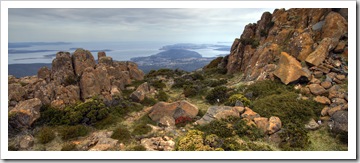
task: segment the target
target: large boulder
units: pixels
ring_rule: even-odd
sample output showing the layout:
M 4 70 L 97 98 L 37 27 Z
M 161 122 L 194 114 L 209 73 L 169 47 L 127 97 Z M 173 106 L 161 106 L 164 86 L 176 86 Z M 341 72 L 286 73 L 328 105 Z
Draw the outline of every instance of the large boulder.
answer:
M 79 86 L 75 85 L 70 85 L 65 87 L 61 85 L 60 85 L 55 88 L 55 94 L 54 99 L 56 99 L 51 102 L 51 106 L 55 107 L 56 108 L 62 108 L 68 105 L 74 104 L 79 101 L 80 101 L 80 90 Z
M 338 111 L 331 116 L 331 117 L 333 121 L 332 127 L 332 131 L 336 133 L 348 132 L 348 111 L 346 111 L 340 110 L 342 111 Z
M 14 101 L 18 102 L 24 100 L 25 94 L 26 94 L 26 90 L 21 86 L 23 85 L 16 83 L 12 83 L 14 84 L 9 84 L 8 87 L 8 100 L 10 101 Z
M 324 38 L 313 52 L 308 55 L 305 60 L 306 62 L 311 64 L 312 65 L 319 66 L 325 60 L 328 55 L 330 50 L 334 48 L 334 46 L 331 46 L 332 42 L 332 39 L 328 38 Z
M 133 101 L 138 102 L 139 102 L 143 101 L 146 95 L 147 94 L 149 93 L 151 88 L 150 89 L 150 85 L 146 82 L 142 84 L 131 94 L 130 93 L 130 97 Z
M 50 82 L 51 76 L 51 70 L 49 70 L 49 68 L 45 66 L 46 67 L 43 67 L 39 69 L 37 74 L 38 78 L 44 79 L 45 81 Z
M 141 145 L 143 145 L 145 147 L 146 151 L 173 151 L 175 148 L 175 142 L 170 138 L 166 136 L 162 137 L 154 137 L 141 139 Z
M 75 77 L 73 66 L 71 57 L 69 52 L 58 52 L 56 55 L 56 57 L 52 62 L 51 78 L 58 84 L 56 85 L 64 84 L 68 84 L 68 82 L 72 80 L 76 80 L 76 75 Z
M 154 121 L 157 122 L 163 117 L 167 116 L 172 117 L 175 119 L 179 117 L 185 117 L 194 118 L 198 113 L 198 108 L 194 105 L 184 100 L 183 101 L 179 101 L 172 103 L 160 102 L 154 105 L 151 109 L 149 113 L 149 117 Z
M 101 88 L 100 90 L 100 86 L 98 83 L 96 79 L 97 77 L 94 68 L 90 67 L 89 67 L 87 68 L 86 68 L 81 76 L 80 82 L 81 96 L 82 99 L 86 99 L 97 95 L 100 94 Z
M 280 118 L 276 117 L 277 116 L 273 116 L 269 118 L 269 125 L 267 129 L 268 134 L 273 134 L 281 129 L 282 125 Z
M 127 62 L 127 66 L 130 76 L 131 79 L 138 80 L 143 80 L 144 78 L 144 73 L 139 69 L 138 68 L 137 64 L 133 62 Z
M 322 31 L 321 36 L 323 39 L 326 38 L 331 38 L 333 42 L 332 45 L 334 48 L 338 43 L 339 39 L 347 33 L 348 29 L 348 24 L 346 19 L 338 13 L 334 12 L 330 12 L 325 18 L 325 21 L 321 33 Z
M 278 66 L 274 73 L 274 75 L 281 79 L 281 80 L 284 84 L 288 84 L 292 82 L 294 82 L 300 79 L 300 77 L 305 76 L 303 77 L 309 78 L 310 74 L 302 68 L 301 63 L 296 60 L 296 59 L 285 52 L 282 52 L 281 55 Z
M 82 49 L 76 49 L 76 50 L 73 55 L 72 58 L 74 66 L 75 73 L 77 76 L 81 76 L 84 70 L 89 67 L 94 68 L 96 64 L 93 56 L 90 51 Z
M 312 47 L 314 43 L 314 42 L 310 33 L 309 32 L 306 32 L 302 33 L 296 37 L 290 42 L 290 46 L 289 46 L 291 54 L 295 57 L 301 61 L 305 61 L 305 60 L 309 54 L 313 51 Z
M 118 140 L 110 138 L 113 133 L 113 131 L 100 130 L 102 131 L 97 131 L 93 133 L 87 138 L 78 144 L 79 148 L 79 149 L 83 151 L 104 151 L 113 150 L 117 149 L 118 144 Z
M 33 123 L 33 122 L 39 118 L 40 118 L 40 109 L 42 105 L 41 101 L 39 99 L 35 98 L 34 99 L 30 99 L 25 101 L 22 101 L 18 104 L 9 112 L 9 123 L 12 127 L 17 128 L 26 128 L 30 127 Z M 11 119 L 12 122 L 10 122 Z
M 214 120 L 219 120 L 224 119 L 231 116 L 238 117 L 240 117 L 240 114 L 244 112 L 246 108 L 242 107 L 238 107 L 222 106 L 210 106 L 205 114 L 200 120 L 196 121 L 197 124 L 202 125 L 207 124 Z

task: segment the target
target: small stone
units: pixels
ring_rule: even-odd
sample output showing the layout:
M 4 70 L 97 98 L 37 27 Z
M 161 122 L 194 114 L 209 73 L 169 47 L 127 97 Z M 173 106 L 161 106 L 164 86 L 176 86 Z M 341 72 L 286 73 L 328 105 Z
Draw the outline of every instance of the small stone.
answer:
M 323 87 L 318 84 L 311 84 L 310 83 L 309 88 L 312 94 L 317 95 L 321 95 L 325 93 L 326 93 L 326 91 Z
M 336 75 L 336 78 L 342 81 L 346 78 L 346 76 L 342 74 L 338 75 Z
M 335 66 L 333 67 L 340 67 L 341 65 L 341 61 L 337 60 L 335 60 L 335 62 L 334 60 L 332 64 Z
M 249 108 L 247 107 L 246 106 L 245 111 L 241 116 L 243 118 L 247 118 L 251 120 L 253 120 L 255 118 L 260 117 L 260 115 Z
M 322 109 L 321 114 L 323 116 L 329 115 L 328 114 L 328 110 L 331 109 L 327 106 L 326 106 Z
M 321 78 L 323 76 L 323 72 L 319 71 L 316 71 L 313 73 L 316 78 Z
M 332 86 L 331 82 L 327 81 L 325 81 L 320 84 L 320 85 L 326 89 L 328 89 Z
M 280 118 L 276 117 L 277 116 L 273 116 L 269 118 L 269 125 L 267 129 L 268 133 L 271 134 L 272 134 L 280 130 L 282 126 L 282 124 Z
M 333 51 L 336 53 L 340 53 L 343 52 L 344 49 L 346 45 L 344 41 L 340 41 Z
M 326 122 L 326 121 L 330 121 L 331 117 L 329 116 L 324 116 L 320 117 L 320 120 Z
M 322 82 L 317 78 L 313 77 L 310 81 L 311 84 L 320 84 Z
M 314 130 L 318 129 L 320 127 L 318 123 L 313 119 L 311 119 L 308 124 L 305 125 L 305 129 Z
M 317 96 L 314 98 L 314 102 L 315 101 L 322 104 L 330 104 L 330 101 L 327 97 L 323 96 Z
M 333 103 L 337 104 L 338 105 L 342 105 L 347 104 L 346 100 L 345 100 L 341 98 L 334 98 L 330 101 Z
M 341 106 L 340 105 L 329 109 L 328 112 L 329 115 L 331 116 L 336 112 L 340 110 L 341 110 Z
M 23 149 L 27 149 L 33 146 L 34 144 L 34 140 L 33 136 L 29 135 L 26 135 L 22 137 L 20 141 L 20 148 Z
M 305 95 L 309 95 L 311 93 L 309 88 L 308 87 L 304 87 L 300 89 L 300 93 Z

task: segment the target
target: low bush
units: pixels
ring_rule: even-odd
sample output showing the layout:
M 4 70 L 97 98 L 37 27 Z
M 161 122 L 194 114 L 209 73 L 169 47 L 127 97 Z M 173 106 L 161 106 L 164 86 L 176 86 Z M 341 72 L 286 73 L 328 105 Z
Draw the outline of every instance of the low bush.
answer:
M 184 88 L 183 93 L 185 97 L 192 97 L 196 96 L 198 92 L 198 88 L 196 86 L 192 85 L 188 85 L 184 86 Z
M 205 145 L 203 140 L 204 134 L 203 132 L 196 130 L 190 130 L 186 135 L 186 136 L 180 138 L 176 144 L 176 150 L 179 151 L 212 151 L 215 149 L 207 145 Z
M 174 77 L 174 75 L 181 75 L 183 72 L 179 70 L 165 69 L 160 69 L 158 70 L 152 70 L 144 77 L 147 78 L 153 78 L 157 76 L 165 76 L 169 78 L 172 77 Z
M 249 107 L 250 105 L 250 100 L 245 97 L 244 95 L 240 94 L 233 94 L 235 95 L 231 95 L 229 99 L 225 102 L 225 105 L 231 106 L 235 106 L 236 102 L 239 101 L 243 103 L 243 105 Z
M 72 143 L 66 143 L 62 145 L 61 151 L 77 151 L 76 144 Z
M 86 126 L 82 125 L 77 125 L 75 126 L 62 126 L 59 131 L 60 133 L 60 135 L 63 140 L 67 140 L 83 136 L 85 136 L 89 133 L 89 129 Z
M 223 143 L 221 147 L 226 151 L 238 151 L 242 149 L 241 145 L 233 138 L 225 138 Z
M 221 80 L 213 79 L 207 79 L 209 80 L 205 80 L 204 83 L 205 85 L 211 87 L 215 87 L 226 84 L 227 82 L 227 80 L 225 79 L 219 79 Z
M 293 151 L 302 150 L 302 149 L 307 147 L 310 143 L 310 141 L 308 135 L 307 136 L 308 131 L 302 126 L 297 124 L 293 124 L 289 123 L 290 124 L 287 124 L 285 130 L 284 128 L 284 132 L 281 133 L 280 136 L 283 141 L 279 144 L 279 147 L 283 150 L 289 151 Z
M 154 80 L 150 82 L 149 81 L 150 86 L 152 86 L 158 89 L 162 89 L 166 87 L 166 84 L 161 81 L 163 80 Z
M 149 97 L 145 97 L 143 101 L 141 101 L 141 104 L 145 106 L 151 106 L 155 105 L 158 101 L 156 99 Z
M 132 112 L 139 111 L 143 109 L 143 107 L 142 105 L 138 103 L 132 102 L 126 100 L 122 100 L 121 103 L 116 106 L 110 107 L 110 111 L 112 115 L 119 116 L 117 117 L 123 118 L 127 115 Z
M 216 87 L 209 92 L 205 98 L 206 98 L 207 102 L 211 103 L 209 104 L 224 103 L 228 97 L 227 94 L 227 87 L 223 86 L 220 86 Z
M 158 101 L 162 101 L 167 102 L 169 98 L 169 96 L 165 91 L 161 90 L 156 94 L 155 98 L 156 97 Z
M 150 117 L 147 114 L 143 116 L 133 123 L 135 124 L 134 129 L 132 133 L 134 135 L 143 135 L 149 133 L 152 129 L 151 127 L 146 124 L 157 125 L 156 122 L 152 121 Z
M 237 135 L 238 135 L 243 138 L 247 138 L 253 141 L 260 139 L 264 137 L 264 133 L 254 125 L 248 125 L 246 121 L 247 120 L 242 119 L 241 120 L 237 120 L 234 125 L 234 129 Z
M 131 136 L 130 131 L 125 127 L 127 126 L 122 125 L 120 126 L 114 130 L 112 136 L 111 134 L 111 138 L 119 140 L 119 142 L 124 143 L 125 143 L 125 144 L 130 142 L 131 140 Z
M 94 124 L 94 127 L 98 129 L 103 129 L 111 125 L 116 123 L 118 120 L 118 118 L 112 115 L 109 115 L 109 116 L 104 119 L 103 119 L 99 121 Z
M 51 107 L 47 105 L 43 106 L 40 110 L 41 115 L 39 119 L 34 123 L 37 125 L 45 124 L 53 126 L 56 125 L 72 125 L 81 124 L 86 123 L 84 124 L 92 125 L 101 120 L 105 118 L 109 115 L 109 109 L 101 100 L 94 98 L 82 103 L 78 104 L 74 106 L 69 106 L 64 109 L 59 109 Z
M 36 137 L 41 144 L 45 144 L 51 141 L 55 138 L 55 134 L 53 130 L 49 127 L 42 127 L 38 132 L 36 136 Z
M 146 151 L 146 148 L 142 145 L 138 145 L 134 146 L 127 150 L 132 151 Z
M 201 126 L 198 127 L 199 130 L 202 131 L 208 135 L 213 134 L 214 134 L 222 138 L 230 137 L 233 136 L 233 130 L 234 130 L 229 124 L 226 120 L 215 120 L 213 121 L 212 121 L 208 124 Z
M 251 100 L 255 100 L 256 98 L 260 98 L 275 94 L 279 94 L 283 92 L 292 91 L 293 91 L 293 87 L 291 85 L 287 85 L 289 86 L 283 84 L 278 80 L 273 81 L 269 80 L 264 80 L 262 81 L 258 81 L 248 86 L 245 90 L 245 94 L 248 93 L 252 93 L 253 95 L 253 97 L 249 99 Z

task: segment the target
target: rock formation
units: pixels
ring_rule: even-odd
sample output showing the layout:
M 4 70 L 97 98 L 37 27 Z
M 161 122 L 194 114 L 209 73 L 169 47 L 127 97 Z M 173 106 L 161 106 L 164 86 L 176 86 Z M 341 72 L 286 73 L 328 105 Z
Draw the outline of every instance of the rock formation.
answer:
M 37 99 L 41 101 L 41 104 L 48 105 L 58 108 L 62 108 L 68 105 L 74 104 L 79 101 L 98 96 L 106 101 L 112 100 L 112 97 L 121 95 L 121 90 L 125 89 L 125 85 L 130 84 L 134 80 L 142 80 L 144 76 L 144 73 L 138 69 L 136 64 L 131 62 L 114 62 L 111 57 L 106 56 L 105 52 L 98 52 L 99 64 L 96 64 L 93 55 L 87 50 L 81 49 L 77 49 L 72 56 L 69 52 L 58 52 L 55 59 L 53 60 L 51 70 L 45 67 L 39 69 L 37 76 L 25 77 L 19 79 L 9 76 L 9 93 L 8 97 L 9 109 L 17 106 L 19 102 L 26 100 Z

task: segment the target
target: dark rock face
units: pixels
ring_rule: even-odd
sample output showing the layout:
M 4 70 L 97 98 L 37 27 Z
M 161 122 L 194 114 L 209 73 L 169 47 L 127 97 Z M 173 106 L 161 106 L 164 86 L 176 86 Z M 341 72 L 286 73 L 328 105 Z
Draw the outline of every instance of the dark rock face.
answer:
M 86 68 L 90 67 L 94 68 L 96 63 L 95 62 L 94 58 L 90 51 L 82 49 L 77 49 L 74 53 L 72 57 L 74 66 L 75 73 L 77 76 L 81 76 L 83 72 Z
M 342 39 L 347 36 L 347 22 L 345 18 L 340 15 L 347 15 L 342 13 L 331 12 L 331 9 L 291 9 L 287 10 L 281 9 L 276 9 L 273 13 L 265 12 L 257 23 L 250 24 L 246 25 L 242 34 L 239 39 L 235 39 L 231 48 L 226 67 L 229 74 L 238 73 L 244 73 L 244 77 L 246 81 L 261 80 L 265 78 L 271 79 L 275 70 L 276 71 L 281 63 L 277 62 L 282 56 L 282 51 L 288 54 L 300 63 L 305 61 L 312 66 L 320 67 L 325 63 L 328 56 L 340 42 L 344 45 Z M 276 69 L 266 71 L 265 68 L 268 65 L 275 65 Z M 346 46 L 339 46 L 335 52 L 341 52 Z M 282 81 L 286 84 L 290 83 L 290 79 L 286 80 L 283 77 Z M 307 74 L 307 78 L 311 77 L 311 74 Z M 306 63 L 301 63 L 302 66 Z
M 332 115 L 333 123 L 332 131 L 336 133 L 347 132 L 348 132 L 348 112 L 346 111 L 338 111 Z
M 35 120 L 39 118 L 40 118 L 40 108 L 42 105 L 41 101 L 39 99 L 35 98 L 34 99 L 26 100 L 27 101 L 22 101 L 13 109 L 9 112 L 10 120 L 14 122 L 15 123 L 9 122 L 10 126 L 11 125 L 15 124 L 16 125 L 11 127 L 19 129 L 23 128 L 27 128 L 30 127 Z
M 58 52 L 56 55 L 56 57 L 52 62 L 51 79 L 58 85 L 67 83 L 66 82 L 66 80 L 76 79 L 76 76 L 75 76 L 72 62 L 71 57 L 69 52 Z

